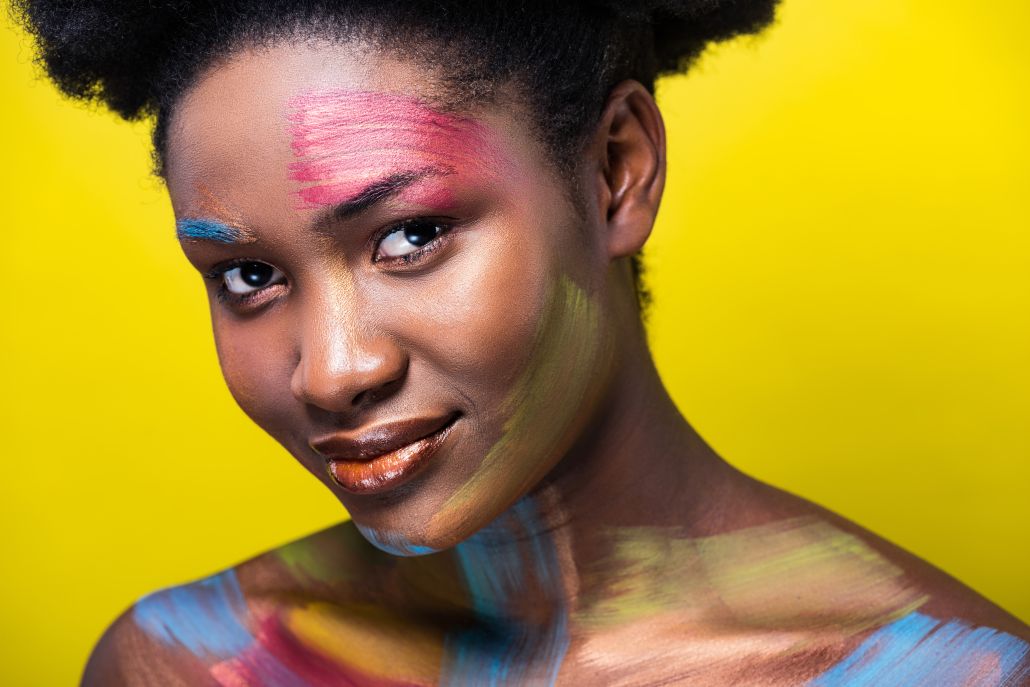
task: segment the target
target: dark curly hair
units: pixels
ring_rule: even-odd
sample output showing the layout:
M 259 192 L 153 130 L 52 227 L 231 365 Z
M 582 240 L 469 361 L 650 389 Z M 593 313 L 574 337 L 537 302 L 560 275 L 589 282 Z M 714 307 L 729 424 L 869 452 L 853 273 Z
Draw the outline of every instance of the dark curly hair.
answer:
M 535 130 L 564 178 L 572 178 L 576 157 L 615 83 L 633 78 L 652 91 L 658 75 L 686 70 L 710 42 L 759 31 L 773 20 L 776 0 L 550 0 L 76 0 L 13 0 L 14 15 L 37 38 L 40 61 L 57 86 L 71 97 L 102 102 L 126 119 L 154 117 L 154 150 L 158 173 L 163 175 L 166 126 L 177 101 L 202 69 L 237 49 L 289 39 L 359 40 L 404 55 L 439 72 L 452 108 L 490 101 L 502 86 L 512 85 L 524 92 L 535 119 Z M 634 256 L 633 269 L 643 305 L 649 298 L 642 286 L 640 256 Z

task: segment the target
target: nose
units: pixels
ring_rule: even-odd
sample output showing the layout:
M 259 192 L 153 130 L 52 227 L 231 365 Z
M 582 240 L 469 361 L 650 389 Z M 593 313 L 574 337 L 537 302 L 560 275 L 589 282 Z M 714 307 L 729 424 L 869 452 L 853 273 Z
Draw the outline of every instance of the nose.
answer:
M 300 356 L 291 380 L 291 391 L 298 400 L 332 413 L 352 413 L 388 396 L 399 387 L 407 371 L 408 357 L 394 339 L 364 320 L 355 307 L 341 307 L 338 299 L 330 296 L 314 307 L 306 310 L 300 328 Z

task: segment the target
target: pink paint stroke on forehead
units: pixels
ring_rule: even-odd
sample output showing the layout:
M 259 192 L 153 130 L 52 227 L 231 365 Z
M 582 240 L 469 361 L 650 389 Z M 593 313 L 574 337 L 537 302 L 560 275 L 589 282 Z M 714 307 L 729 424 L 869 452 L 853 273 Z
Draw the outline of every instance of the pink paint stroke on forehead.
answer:
M 491 169 L 496 158 L 488 144 L 488 131 L 484 125 L 472 119 L 435 110 L 417 98 L 399 94 L 340 89 L 305 93 L 290 100 L 289 116 L 292 151 L 297 159 L 289 165 L 289 178 L 303 185 L 297 192 L 302 209 L 338 204 L 361 192 L 369 184 L 394 174 L 427 169 L 439 170 L 446 174 L 469 170 L 480 174 Z

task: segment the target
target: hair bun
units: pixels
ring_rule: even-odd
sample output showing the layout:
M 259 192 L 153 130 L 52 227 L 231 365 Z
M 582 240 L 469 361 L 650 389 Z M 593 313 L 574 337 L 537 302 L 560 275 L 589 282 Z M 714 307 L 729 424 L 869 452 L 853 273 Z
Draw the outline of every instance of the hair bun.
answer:
M 160 2 L 142 2 L 138 0 L 105 0 L 49 2 L 34 2 L 30 0 L 14 0 L 12 11 L 22 25 L 34 27 L 39 58 L 45 65 L 49 76 L 63 92 L 73 97 L 101 101 L 125 118 L 132 119 L 144 114 L 153 101 L 153 85 L 172 36 L 182 32 L 184 20 L 190 14 L 189 3 L 182 0 L 164 0 Z
M 684 71 L 703 51 L 710 44 L 740 35 L 756 33 L 773 21 L 775 13 L 776 0 L 640 0 L 634 3 L 615 0 L 588 0 L 588 5 L 611 12 L 615 17 L 624 21 L 649 25 L 653 33 L 656 64 L 660 72 Z

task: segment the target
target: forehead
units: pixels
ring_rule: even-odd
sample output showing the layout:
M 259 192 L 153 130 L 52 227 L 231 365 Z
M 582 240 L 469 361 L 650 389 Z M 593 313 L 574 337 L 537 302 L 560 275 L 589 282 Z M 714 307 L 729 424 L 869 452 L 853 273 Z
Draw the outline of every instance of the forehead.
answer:
M 283 44 L 268 48 L 240 51 L 207 70 L 182 97 L 168 126 L 166 178 L 177 212 L 191 211 L 202 189 L 243 204 L 268 199 L 269 194 L 291 194 L 302 208 L 328 203 L 391 169 L 443 167 L 453 170 L 520 158 L 523 163 L 540 163 L 544 156 L 531 139 L 529 121 L 501 107 L 487 107 L 476 113 L 447 113 L 440 105 L 442 92 L 434 73 L 407 60 L 354 44 Z

